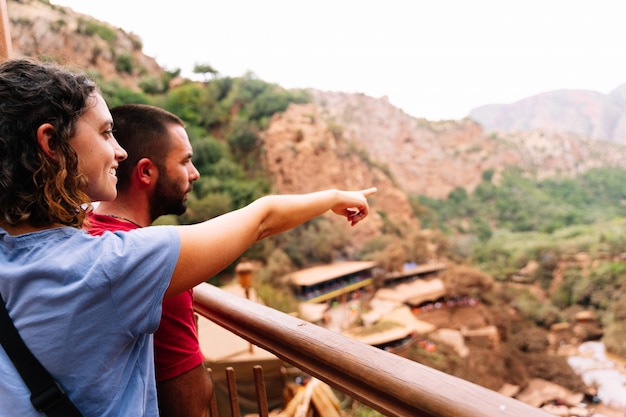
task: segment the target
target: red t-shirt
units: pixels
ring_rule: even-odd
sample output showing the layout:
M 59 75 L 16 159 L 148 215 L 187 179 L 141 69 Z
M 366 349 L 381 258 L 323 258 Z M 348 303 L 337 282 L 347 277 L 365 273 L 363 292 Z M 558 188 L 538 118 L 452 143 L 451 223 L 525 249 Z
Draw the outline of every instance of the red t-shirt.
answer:
M 201 352 L 197 334 L 196 322 L 193 309 L 193 290 L 190 289 L 180 294 L 163 300 L 161 321 L 158 329 L 154 335 L 155 371 L 157 381 L 162 381 L 178 376 L 200 365 L 204 360 L 204 356 Z M 100 235 L 107 231 L 129 231 L 139 227 L 132 223 L 109 216 L 88 212 L 87 217 L 88 225 L 84 227 L 91 235 Z

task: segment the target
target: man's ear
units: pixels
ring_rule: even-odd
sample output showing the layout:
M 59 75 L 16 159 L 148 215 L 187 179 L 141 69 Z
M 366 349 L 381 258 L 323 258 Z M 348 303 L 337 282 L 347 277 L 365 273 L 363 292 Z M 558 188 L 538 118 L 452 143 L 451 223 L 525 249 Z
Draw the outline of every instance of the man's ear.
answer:
M 37 129 L 36 133 L 37 137 L 37 141 L 40 148 L 49 158 L 58 163 L 57 151 L 50 146 L 50 141 L 53 135 L 55 129 L 53 125 L 49 123 L 44 123 Z
M 140 182 L 147 184 L 155 183 L 158 175 L 158 171 L 154 163 L 148 158 L 143 158 L 138 161 L 135 168 L 135 172 Z

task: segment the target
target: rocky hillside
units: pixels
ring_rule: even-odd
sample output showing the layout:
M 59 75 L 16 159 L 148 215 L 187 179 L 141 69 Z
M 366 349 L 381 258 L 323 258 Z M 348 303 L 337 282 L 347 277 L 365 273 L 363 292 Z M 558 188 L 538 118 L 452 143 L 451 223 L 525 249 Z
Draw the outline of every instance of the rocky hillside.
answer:
M 96 70 L 106 80 L 114 78 L 127 87 L 136 87 L 140 79 L 147 74 L 158 78 L 164 71 L 153 58 L 143 54 L 141 39 L 136 35 L 127 33 L 121 29 L 91 17 L 75 12 L 68 8 L 55 6 L 40 0 L 8 0 L 7 5 L 14 57 L 29 56 L 59 63 L 85 71 Z
M 264 136 L 266 156 L 266 164 L 276 190 L 282 193 L 299 193 L 311 190 L 331 188 L 358 189 L 373 186 L 378 187 L 378 192 L 372 199 L 372 206 L 375 211 L 391 214 L 395 223 L 419 228 L 419 224 L 413 214 L 406 195 L 389 177 L 382 166 L 370 158 L 368 150 L 355 148 L 353 143 L 343 138 L 322 116 L 320 107 L 314 104 L 291 105 L 286 112 L 274 116 Z M 380 216 L 374 213 L 368 222 L 364 222 L 361 227 L 353 229 L 350 234 L 354 243 L 373 237 L 382 227 Z
M 311 91 L 319 108 L 319 113 L 327 123 L 340 127 L 344 138 L 367 150 L 374 159 L 386 166 L 400 187 L 408 193 L 427 195 L 431 197 L 444 198 L 456 187 L 463 187 L 470 191 L 480 182 L 484 171 L 493 170 L 497 174 L 508 166 L 516 166 L 540 178 L 555 176 L 572 176 L 594 167 L 611 166 L 626 168 L 626 146 L 589 139 L 573 133 L 536 130 L 528 132 L 511 132 L 489 133 L 479 124 L 470 119 L 455 121 L 430 121 L 410 116 L 383 99 L 376 99 L 360 94 Z
M 580 90 L 562 90 L 543 93 L 508 104 L 494 104 L 482 106 L 472 110 L 469 117 L 479 122 L 489 131 L 497 130 L 504 131 L 530 131 L 538 129 L 548 131 L 570 132 L 582 136 L 626 145 L 626 84 L 622 84 L 607 95 L 592 91 Z

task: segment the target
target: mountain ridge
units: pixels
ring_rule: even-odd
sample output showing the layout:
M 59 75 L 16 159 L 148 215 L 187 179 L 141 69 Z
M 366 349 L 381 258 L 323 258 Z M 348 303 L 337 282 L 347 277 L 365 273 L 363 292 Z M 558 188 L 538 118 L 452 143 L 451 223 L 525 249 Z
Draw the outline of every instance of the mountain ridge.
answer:
M 595 140 L 564 131 L 535 130 L 525 132 L 513 131 L 488 132 L 477 122 L 469 118 L 457 121 L 432 121 L 412 117 L 383 99 L 375 99 L 362 94 L 356 94 L 310 90 L 324 117 L 328 122 L 342 126 L 344 136 L 371 152 L 372 157 L 387 167 L 401 188 L 410 194 L 421 194 L 436 198 L 446 198 L 450 191 L 460 186 L 471 192 L 480 182 L 485 171 L 494 170 L 494 181 L 498 182 L 499 174 L 508 167 L 516 166 L 528 175 L 541 179 L 551 177 L 573 177 L 591 168 L 604 167 L 614 167 L 626 169 L 626 149 L 622 144 Z
M 468 116 L 481 124 L 489 131 L 529 131 L 536 130 L 568 132 L 594 139 L 603 140 L 615 143 L 626 144 L 626 83 L 617 87 L 608 94 L 605 94 L 590 90 L 558 90 L 545 92 L 525 98 L 509 104 L 489 104 L 472 109 Z

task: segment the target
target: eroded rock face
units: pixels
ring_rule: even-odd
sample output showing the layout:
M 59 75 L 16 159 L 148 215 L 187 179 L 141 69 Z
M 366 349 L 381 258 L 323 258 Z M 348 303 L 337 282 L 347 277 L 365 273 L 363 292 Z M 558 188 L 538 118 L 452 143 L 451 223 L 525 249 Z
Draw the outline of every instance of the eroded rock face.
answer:
M 376 162 L 368 159 L 367 153 L 355 147 L 354 143 L 347 141 L 331 129 L 319 114 L 319 108 L 314 103 L 305 105 L 292 105 L 283 113 L 275 115 L 263 137 L 265 148 L 265 162 L 276 191 L 280 193 L 300 193 L 331 188 L 358 190 L 375 186 L 379 188 L 377 194 L 371 198 L 372 211 L 369 219 L 350 231 L 351 238 L 357 242 L 373 237 L 380 228 L 382 223 L 380 212 L 384 212 L 398 224 L 406 224 L 418 228 L 420 224 L 413 216 L 406 194 L 396 185 Z
M 101 74 L 104 79 L 114 78 L 127 87 L 137 87 L 140 78 L 147 73 L 158 78 L 164 71 L 153 58 L 143 54 L 141 40 L 138 35 L 128 33 L 109 24 L 76 12 L 68 8 L 46 4 L 36 0 L 8 0 L 7 6 L 12 43 L 13 57 L 36 57 L 76 68 L 82 71 L 95 70 Z M 127 65 L 120 67 L 120 60 L 124 60 Z
M 413 117 L 396 108 L 384 98 L 373 98 L 364 95 L 310 90 L 320 108 L 318 112 L 324 120 L 342 128 L 343 136 L 369 152 L 372 158 L 388 168 L 398 185 L 408 193 L 425 195 L 436 198 L 446 198 L 455 187 L 464 187 L 469 193 L 481 182 L 484 171 L 493 170 L 495 183 L 499 180 L 499 175 L 506 167 L 516 166 L 540 179 L 557 176 L 573 176 L 595 167 L 626 167 L 626 147 L 605 141 L 593 140 L 570 133 L 547 131 L 513 132 L 485 132 L 481 125 L 470 119 L 441 121 L 434 122 Z

